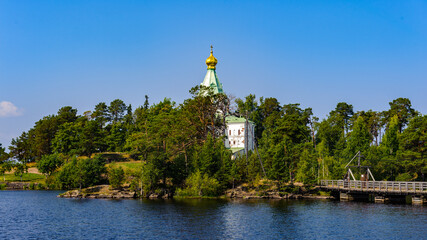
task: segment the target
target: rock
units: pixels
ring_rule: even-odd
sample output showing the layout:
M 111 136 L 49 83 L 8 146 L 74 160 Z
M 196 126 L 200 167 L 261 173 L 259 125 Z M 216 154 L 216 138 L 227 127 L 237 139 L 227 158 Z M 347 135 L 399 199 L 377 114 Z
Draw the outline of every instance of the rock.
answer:
M 158 199 L 159 198 L 159 194 L 155 193 L 151 193 L 153 194 L 150 194 L 148 198 L 151 199 Z
M 71 190 L 59 195 L 58 196 L 58 197 L 69 198 L 88 198 L 92 199 L 99 198 L 112 198 L 116 199 L 127 198 L 136 198 L 136 194 L 133 190 L 132 192 L 128 189 L 114 190 L 116 189 L 111 190 L 109 185 L 99 185 L 91 187 L 87 188 L 81 190 L 83 191 L 75 190 Z

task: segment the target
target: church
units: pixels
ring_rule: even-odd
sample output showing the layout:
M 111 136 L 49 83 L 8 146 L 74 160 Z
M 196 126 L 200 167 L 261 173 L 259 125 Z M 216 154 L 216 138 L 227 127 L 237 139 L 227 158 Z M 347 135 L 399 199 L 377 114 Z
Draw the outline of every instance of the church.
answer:
M 248 150 L 254 150 L 255 145 L 254 140 L 254 128 L 255 126 L 253 122 L 249 121 L 246 128 L 246 120 L 245 118 L 233 116 L 228 114 L 226 117 L 226 121 L 227 129 L 226 134 L 227 138 L 225 142 L 225 146 L 231 149 L 234 154 L 241 154 L 245 153 L 245 142 L 247 141 Z M 203 81 L 201 84 L 203 86 L 210 87 L 215 94 L 220 93 L 224 93 L 222 84 L 220 82 L 216 73 L 216 66 L 218 61 L 213 55 L 212 45 L 210 55 L 206 60 L 207 68 L 207 72 Z

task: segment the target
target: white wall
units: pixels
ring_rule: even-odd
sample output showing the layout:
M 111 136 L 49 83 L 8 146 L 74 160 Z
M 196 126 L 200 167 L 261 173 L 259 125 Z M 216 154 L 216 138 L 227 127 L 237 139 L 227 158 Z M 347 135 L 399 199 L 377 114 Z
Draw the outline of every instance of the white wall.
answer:
M 245 147 L 244 140 L 245 134 L 244 130 L 245 124 L 244 122 L 240 123 L 241 122 L 237 123 L 227 123 L 227 134 L 228 140 L 225 144 L 226 147 L 231 148 L 243 148 Z M 248 143 L 248 149 L 253 151 L 254 147 L 254 126 L 253 124 L 249 122 Z

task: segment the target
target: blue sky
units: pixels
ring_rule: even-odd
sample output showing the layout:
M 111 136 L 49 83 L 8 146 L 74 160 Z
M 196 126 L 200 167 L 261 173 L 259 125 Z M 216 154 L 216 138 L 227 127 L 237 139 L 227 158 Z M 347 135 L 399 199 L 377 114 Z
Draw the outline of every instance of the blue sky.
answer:
M 341 101 L 353 104 L 355 110 L 386 110 L 390 101 L 399 97 L 410 98 L 414 108 L 423 114 L 427 114 L 427 1 L 211 1 L 29 1 L 1 0 L 0 6 L 0 143 L 7 147 L 11 140 L 32 127 L 34 122 L 47 115 L 55 114 L 60 107 L 69 105 L 79 110 L 79 114 L 92 109 L 99 102 L 109 102 L 118 98 L 135 107 L 143 104 L 145 94 L 149 95 L 152 104 L 168 96 L 178 103 L 189 97 L 188 90 L 202 81 L 206 71 L 205 59 L 209 56 L 209 45 L 214 45 L 214 55 L 218 58 L 217 72 L 226 92 L 242 98 L 251 93 L 259 97 L 276 97 L 281 104 L 300 103 L 302 107 L 312 107 L 315 115 L 322 119 Z

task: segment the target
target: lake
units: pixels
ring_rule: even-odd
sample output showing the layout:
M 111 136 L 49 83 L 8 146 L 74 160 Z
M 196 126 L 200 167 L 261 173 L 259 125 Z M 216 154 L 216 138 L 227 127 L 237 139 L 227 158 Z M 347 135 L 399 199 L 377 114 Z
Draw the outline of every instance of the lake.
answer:
M 427 239 L 427 206 L 421 206 L 328 201 L 324 200 L 243 200 L 238 201 L 228 200 L 111 200 L 89 199 L 69 199 L 57 198 L 58 191 L 0 191 L 0 239 Z

